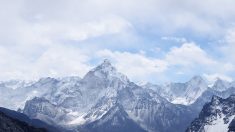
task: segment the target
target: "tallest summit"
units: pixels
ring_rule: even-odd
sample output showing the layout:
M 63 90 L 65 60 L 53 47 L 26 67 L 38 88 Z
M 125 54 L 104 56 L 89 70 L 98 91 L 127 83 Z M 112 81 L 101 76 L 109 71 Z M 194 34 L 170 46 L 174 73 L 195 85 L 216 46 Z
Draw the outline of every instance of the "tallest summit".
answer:
M 103 62 L 104 63 L 102 63 L 92 70 L 93 71 L 100 71 L 100 72 L 108 74 L 113 72 L 117 72 L 116 68 L 114 66 L 113 67 L 111 63 L 108 59 L 104 59 Z
M 130 81 L 129 80 L 126 76 L 119 72 L 117 70 L 111 63 L 110 60 L 106 59 L 104 59 L 102 63 L 90 71 L 85 75 L 84 80 L 88 80 L 91 81 L 91 79 L 94 81 L 100 80 L 100 82 L 108 82 L 112 83 L 116 81 L 119 81 L 126 84 Z
M 111 63 L 109 59 L 104 59 L 103 62 L 103 64 L 110 65 L 111 65 Z

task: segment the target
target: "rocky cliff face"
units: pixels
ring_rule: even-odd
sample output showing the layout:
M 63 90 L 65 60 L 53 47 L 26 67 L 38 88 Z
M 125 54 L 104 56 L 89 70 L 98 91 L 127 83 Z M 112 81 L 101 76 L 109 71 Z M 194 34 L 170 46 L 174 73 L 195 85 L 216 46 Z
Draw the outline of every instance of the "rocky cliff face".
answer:
M 235 95 L 231 95 L 231 96 L 225 99 L 223 99 L 217 96 L 213 96 L 211 102 L 206 104 L 203 108 L 199 115 L 199 117 L 194 120 L 191 125 L 187 130 L 187 132 L 227 132 L 229 129 L 232 130 L 234 126 L 234 124 L 233 120 L 235 116 Z
M 108 110 L 108 112 L 100 118 L 100 119 L 93 122 L 85 125 L 83 129 L 81 129 L 81 131 L 85 131 L 100 132 L 120 132 L 132 132 L 130 131 L 137 132 L 148 132 L 142 128 L 128 116 L 121 104 L 116 103 L 118 104 L 116 104 Z

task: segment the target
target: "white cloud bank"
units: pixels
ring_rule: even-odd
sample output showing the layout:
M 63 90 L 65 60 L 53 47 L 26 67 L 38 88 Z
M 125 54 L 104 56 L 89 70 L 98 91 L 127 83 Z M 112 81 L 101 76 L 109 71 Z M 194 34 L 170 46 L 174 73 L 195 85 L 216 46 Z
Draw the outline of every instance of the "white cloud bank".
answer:
M 133 79 L 138 81 L 149 80 L 153 81 L 156 80 L 163 80 L 167 78 L 169 79 L 171 75 L 182 77 L 183 76 L 187 76 L 202 75 L 210 81 L 210 82 L 215 79 L 218 78 L 224 79 L 228 81 L 232 81 L 232 78 L 226 75 L 229 72 L 234 72 L 234 66 L 232 63 L 228 63 L 221 61 L 219 61 L 213 58 L 208 54 L 204 50 L 194 43 L 185 43 L 178 47 L 173 47 L 167 52 L 163 58 L 153 58 L 149 57 L 142 53 L 137 53 L 121 52 L 117 51 L 113 52 L 109 50 L 103 50 L 98 52 L 98 57 L 103 58 L 108 58 L 112 60 L 117 67 L 121 72 L 125 73 Z
M 102 50 L 97 53 L 98 57 L 103 58 L 107 58 L 111 60 L 113 60 L 114 65 L 118 68 L 118 70 L 127 75 L 131 78 L 140 81 L 147 80 L 151 80 L 150 78 L 159 73 L 160 73 L 164 72 L 167 68 L 167 63 L 164 61 L 163 60 L 146 57 L 145 55 L 141 53 L 137 53 L 121 52 L 117 51 L 113 52 L 109 50 Z
M 182 43 L 184 44 L 180 47 L 175 47 L 171 48 L 170 52 L 166 54 L 166 61 L 173 65 L 181 65 L 187 67 L 191 67 L 197 65 L 197 64 L 202 65 L 214 65 L 216 62 L 208 56 L 208 54 L 202 49 L 194 43 Z
M 16 79 L 26 79 L 28 80 L 33 79 L 37 79 L 41 77 L 46 77 L 48 76 L 53 77 L 57 77 L 75 75 L 83 76 L 91 67 L 88 62 L 89 60 L 89 56 L 88 56 L 82 51 L 81 50 L 57 46 L 58 47 L 55 47 L 49 48 L 44 51 L 37 57 L 32 60 L 31 61 L 29 57 L 25 57 L 24 55 L 12 52 L 9 52 L 9 50 L 0 47 L 0 51 L 1 61 L 0 59 L 1 73 L 0 78 L 1 80 Z
M 157 0 L 126 0 L 124 3 L 119 0 L 89 0 L 85 1 L 77 0 L 20 0 L 10 1 L 0 1 L 0 80 L 15 78 L 23 78 L 27 79 L 36 78 L 44 76 L 56 76 L 77 75 L 82 76 L 92 67 L 91 62 L 94 58 L 101 60 L 104 58 L 110 58 L 120 71 L 128 75 L 131 79 L 139 81 L 147 80 L 154 81 L 163 81 L 172 80 L 186 76 L 192 76 L 196 74 L 202 74 L 210 78 L 220 77 L 230 81 L 233 77 L 235 61 L 234 56 L 235 46 L 235 27 L 234 29 L 235 15 L 234 0 L 218 1 L 220 0 L 194 1 L 181 0 L 177 1 L 167 0 L 163 1 Z M 224 41 L 218 48 L 218 57 L 208 51 L 208 47 L 193 41 L 189 41 L 203 36 Z M 180 43 L 178 46 L 172 45 L 163 51 L 164 44 L 155 46 L 155 43 L 151 45 L 146 37 L 148 35 L 155 39 L 156 35 L 163 36 L 174 36 L 172 37 L 161 37 L 157 39 L 176 41 Z M 163 53 L 162 57 L 154 57 L 154 55 L 149 55 L 145 47 L 153 48 L 159 47 L 153 54 Z M 184 32 L 191 34 L 193 38 L 178 37 L 174 37 L 175 34 L 184 34 Z M 130 47 L 134 47 L 141 52 L 133 51 Z M 113 39 L 117 40 L 113 44 Z M 126 45 L 121 43 L 126 41 Z M 141 46 L 136 43 L 142 43 Z

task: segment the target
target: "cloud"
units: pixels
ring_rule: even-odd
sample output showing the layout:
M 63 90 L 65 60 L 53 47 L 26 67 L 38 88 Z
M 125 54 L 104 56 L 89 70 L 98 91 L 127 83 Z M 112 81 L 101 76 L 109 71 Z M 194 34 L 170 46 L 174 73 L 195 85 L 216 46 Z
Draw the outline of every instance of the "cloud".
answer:
M 131 28 L 131 24 L 127 21 L 123 19 L 118 17 L 112 16 L 113 17 L 109 17 L 96 20 L 90 21 L 83 23 L 79 23 L 72 25 L 66 23 L 60 22 L 62 23 L 51 23 L 35 24 L 33 28 L 41 36 L 53 42 L 59 42 L 63 40 L 82 41 L 96 37 L 112 34 L 117 34 L 121 32 L 123 32 Z
M 32 67 L 34 67 L 32 72 L 37 76 L 35 77 L 45 76 L 49 76 L 47 75 L 54 77 L 62 76 L 75 75 L 82 77 L 84 75 L 91 69 L 91 67 L 88 62 L 89 62 L 90 57 L 85 54 L 82 50 L 70 48 L 62 47 L 52 47 L 54 48 L 50 48 L 43 53 L 40 57 L 38 57 L 36 62 L 34 62 Z
M 38 1 L 22 0 L 18 0 L 13 3 L 10 1 L 1 1 L 1 12 L 8 12 L 0 14 L 1 23 L 0 25 L 3 32 L 1 34 L 2 38 L 10 38 L 4 41 L 16 40 L 16 43 L 35 43 L 39 44 L 44 43 L 48 43 L 54 40 L 62 39 L 75 40 L 83 40 L 92 37 L 115 33 L 123 31 L 131 25 L 135 30 L 148 33 L 149 32 L 154 34 L 173 35 L 180 30 L 200 35 L 218 36 L 218 34 L 224 33 L 224 30 L 234 21 L 235 11 L 233 7 L 234 1 L 230 0 L 223 2 L 210 0 L 206 2 L 202 1 L 185 1 L 185 0 L 174 2 L 170 0 L 163 1 L 157 0 L 146 0 L 145 2 L 138 0 L 128 0 L 123 3 L 117 0 L 96 0 L 80 1 L 70 0 L 66 1 L 60 0 L 54 0 L 48 1 L 44 0 Z
M 129 31 L 130 27 L 135 29 L 136 34 L 145 34 L 165 36 L 174 36 L 175 34 L 188 35 L 192 34 L 196 36 L 219 37 L 227 30 L 234 21 L 235 11 L 233 7 L 234 1 L 228 0 L 226 2 L 214 1 L 210 0 L 205 2 L 203 1 L 186 1 L 184 0 L 175 2 L 170 0 L 161 1 L 159 0 L 146 0 L 144 3 L 140 0 L 128 0 L 123 3 L 117 0 L 91 0 L 85 1 L 77 0 L 70 0 L 66 1 L 62 0 L 48 0 L 35 1 L 33 2 L 29 0 L 18 0 L 13 2 L 9 1 L 1 1 L 0 5 L 2 12 L 8 12 L 6 13 L 1 13 L 0 16 L 1 21 L 0 26 L 2 30 L 0 32 L 1 43 L 12 44 L 52 44 L 60 42 L 73 40 L 77 41 L 86 40 L 90 38 L 99 37 L 109 34 L 122 33 L 120 34 L 130 33 L 134 30 Z M 135 36 L 139 38 L 143 36 Z
M 177 73 L 176 74 L 183 76 L 203 75 L 210 81 L 214 79 L 216 77 L 221 77 L 221 79 L 225 79 L 231 81 L 232 79 L 233 78 L 229 75 L 234 72 L 235 69 L 234 64 L 229 61 L 222 59 L 220 59 L 213 57 L 207 52 L 198 45 L 198 44 L 192 42 L 190 43 L 184 43 L 179 47 L 172 47 L 169 52 L 167 52 L 165 56 L 165 60 L 168 64 L 168 69 L 175 69 L 172 71 Z
M 180 46 L 176 47 L 172 47 L 169 51 L 165 53 L 163 57 L 149 57 L 145 51 L 140 51 L 136 53 L 132 53 L 128 51 L 113 51 L 108 49 L 102 50 L 92 51 L 86 49 L 80 49 L 76 47 L 63 45 L 53 45 L 45 49 L 35 57 L 31 59 L 26 59 L 24 55 L 20 53 L 14 52 L 8 52 L 11 50 L 1 47 L 0 50 L 0 54 L 2 57 L 7 56 L 11 57 L 8 59 L 1 59 L 0 63 L 3 69 L 1 76 L 0 75 L 1 80 L 12 78 L 34 79 L 39 77 L 43 77 L 47 76 L 56 77 L 73 75 L 77 75 L 81 77 L 95 65 L 98 65 L 95 63 L 92 67 L 91 61 L 95 59 L 101 61 L 106 58 L 110 59 L 120 72 L 125 74 L 133 81 L 148 81 L 161 83 L 166 81 L 178 79 L 187 79 L 192 76 L 199 74 L 200 75 L 207 75 L 206 77 L 211 80 L 211 78 L 219 77 L 223 78 L 227 80 L 232 78 L 225 74 L 234 70 L 234 65 L 230 63 L 225 63 L 219 62 L 211 57 L 201 48 L 197 44 L 193 43 L 185 43 Z
M 105 57 L 110 58 L 121 72 L 125 73 L 135 80 L 160 80 L 164 81 L 168 79 L 173 80 L 184 78 L 197 74 L 217 75 L 233 77 L 235 61 L 234 56 L 235 30 L 234 28 L 235 16 L 234 0 L 221 1 L 217 0 L 197 1 L 148 0 L 144 1 L 138 0 L 127 0 L 123 3 L 118 0 L 89 0 L 85 1 L 77 0 L 42 0 L 38 1 L 26 0 L 18 0 L 14 1 L 0 1 L 0 73 L 1 71 L 0 79 L 15 78 L 34 78 L 44 76 L 54 76 L 75 75 L 83 76 L 86 71 L 93 66 L 91 61 L 95 58 L 100 61 Z M 222 47 L 220 44 L 218 51 L 213 51 L 217 45 L 215 44 L 209 45 L 208 43 L 218 40 L 223 40 Z
M 160 38 L 163 40 L 172 41 L 174 41 L 180 43 L 186 43 L 187 41 L 187 39 L 185 38 L 179 37 L 175 37 L 165 36 Z
M 222 54 L 225 60 L 228 61 L 233 62 L 231 63 L 235 64 L 235 58 L 234 60 L 235 52 L 234 54 L 235 44 L 235 26 L 227 30 L 224 36 L 224 37 L 220 43 L 220 44 L 217 49 L 219 49 L 219 50 Z
M 95 20 L 89 21 L 82 23 L 71 24 L 59 21 L 57 22 L 53 22 L 31 23 L 22 20 L 22 24 L 15 23 L 12 27 L 7 27 L 8 32 L 2 32 L 6 38 L 13 39 L 13 44 L 30 45 L 50 45 L 59 43 L 63 43 L 63 41 L 82 41 L 93 38 L 111 34 L 117 34 L 122 32 L 126 32 L 127 30 L 131 30 L 131 25 L 129 22 L 122 18 L 114 16 L 109 16 L 111 17 L 102 18 Z M 2 43 L 6 42 L 8 43 L 12 41 L 6 40 L 5 41 L 5 37 L 2 41 Z M 6 27 L 2 28 L 5 29 Z
M 97 55 L 100 58 L 107 58 L 113 61 L 114 65 L 116 66 L 119 71 L 125 74 L 133 80 L 135 81 L 148 80 L 153 80 L 152 76 L 156 76 L 159 74 L 163 72 L 167 69 L 167 64 L 166 62 L 159 59 L 151 58 L 148 57 L 141 53 L 137 53 L 123 52 L 116 51 L 112 52 L 112 51 L 106 49 L 98 52 Z
M 165 53 L 164 57 L 160 58 L 156 58 L 146 56 L 145 52 L 133 53 L 127 52 L 123 52 L 106 50 L 102 50 L 97 53 L 97 58 L 108 58 L 112 60 L 117 68 L 123 73 L 127 74 L 129 77 L 135 81 L 145 81 L 149 80 L 155 82 L 162 82 L 167 81 L 167 78 L 171 80 L 177 78 L 185 78 L 187 79 L 192 76 L 197 75 L 211 74 L 216 75 L 221 75 L 222 78 L 229 79 L 225 78 L 227 73 L 233 71 L 235 66 L 231 65 L 233 64 L 220 62 L 211 57 L 210 55 L 196 44 L 192 42 L 190 43 L 185 43 L 178 47 L 172 47 L 169 51 Z
M 189 67 L 197 65 L 197 64 L 201 65 L 212 65 L 216 63 L 216 62 L 207 55 L 207 53 L 194 43 L 185 43 L 180 47 L 175 47 L 171 48 L 171 50 L 166 54 L 166 58 L 165 58 L 168 63 L 172 65 L 183 65 L 181 66 Z
M 77 49 L 62 47 L 59 46 L 55 47 L 49 48 L 44 51 L 37 57 L 32 60 L 28 59 L 30 58 L 26 58 L 21 54 L 15 53 L 8 50 L 0 47 L 0 54 L 1 60 L 0 58 L 1 71 L 0 80 L 17 79 L 25 79 L 29 80 L 33 79 L 37 79 L 41 77 L 48 77 L 46 76 L 55 77 L 69 76 L 73 75 L 82 77 L 83 75 L 91 69 L 91 67 L 88 62 L 90 58 L 81 50 Z M 5 60 L 4 57 L 9 57 Z

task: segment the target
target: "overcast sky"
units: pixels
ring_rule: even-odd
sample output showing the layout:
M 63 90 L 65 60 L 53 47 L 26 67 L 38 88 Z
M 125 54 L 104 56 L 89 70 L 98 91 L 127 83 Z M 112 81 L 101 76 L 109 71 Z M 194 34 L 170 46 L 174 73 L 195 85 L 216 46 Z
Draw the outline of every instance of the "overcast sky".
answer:
M 82 77 L 90 69 L 102 62 L 103 58 L 108 58 L 119 71 L 127 75 L 132 81 L 139 82 L 144 82 L 148 81 L 156 83 L 160 83 L 172 81 L 185 81 L 195 75 L 200 75 L 212 82 L 217 77 L 230 81 L 234 80 L 235 74 L 235 0 L 139 0 L 0 0 L 0 80 L 17 79 L 35 79 L 48 76 L 57 77 L 76 75 Z

